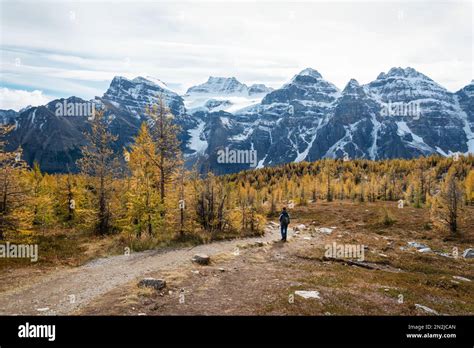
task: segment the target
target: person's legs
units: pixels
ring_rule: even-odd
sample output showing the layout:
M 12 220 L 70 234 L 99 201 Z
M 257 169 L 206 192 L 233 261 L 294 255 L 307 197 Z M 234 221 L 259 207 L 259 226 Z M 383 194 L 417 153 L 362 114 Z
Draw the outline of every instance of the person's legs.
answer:
M 287 237 L 287 227 L 289 226 L 285 225 L 282 225 L 282 240 L 285 241 L 286 241 Z

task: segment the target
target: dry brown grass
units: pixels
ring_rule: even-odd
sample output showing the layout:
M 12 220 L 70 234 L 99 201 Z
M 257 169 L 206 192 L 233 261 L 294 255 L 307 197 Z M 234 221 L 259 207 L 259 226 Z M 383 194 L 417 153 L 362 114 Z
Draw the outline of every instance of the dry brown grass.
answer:
M 435 254 L 423 254 L 411 249 L 399 250 L 409 241 L 418 241 L 426 244 L 436 251 L 451 251 L 454 246 L 461 252 L 472 245 L 474 231 L 467 228 L 474 225 L 474 209 L 470 207 L 470 214 L 462 234 L 455 238 L 450 238 L 447 232 L 424 228 L 430 217 L 427 210 L 408 207 L 398 210 L 395 203 L 382 203 L 319 202 L 303 207 L 297 207 L 292 213 L 293 222 L 319 227 L 337 227 L 330 236 L 314 232 L 302 232 L 297 237 L 290 231 L 290 242 L 283 244 L 278 242 L 242 249 L 239 256 L 229 254 L 214 256 L 211 266 L 197 267 L 191 264 L 174 270 L 174 275 L 156 271 L 154 276 L 167 278 L 168 287 L 160 292 L 153 292 L 145 296 L 140 294 L 135 282 L 117 289 L 82 309 L 80 314 L 100 314 L 195 315 L 200 314 L 263 315 L 426 315 L 415 307 L 415 303 L 423 304 L 443 314 L 452 315 L 474 315 L 474 276 L 472 260 L 446 258 Z M 324 245 L 333 243 L 364 244 L 369 248 L 365 255 L 367 261 L 381 266 L 382 270 L 372 270 L 324 259 Z M 297 290 L 318 290 L 322 300 L 295 298 L 291 303 L 290 296 Z M 394 223 L 387 225 L 383 223 L 384 208 L 393 216 Z M 124 301 L 131 294 L 135 294 L 137 301 L 130 305 Z M 185 303 L 179 303 L 179 295 L 182 288 L 185 295 Z M 456 281 L 452 276 L 462 276 L 473 281 Z M 404 303 L 398 303 L 402 295 Z M 302 238 L 312 236 L 310 240 Z

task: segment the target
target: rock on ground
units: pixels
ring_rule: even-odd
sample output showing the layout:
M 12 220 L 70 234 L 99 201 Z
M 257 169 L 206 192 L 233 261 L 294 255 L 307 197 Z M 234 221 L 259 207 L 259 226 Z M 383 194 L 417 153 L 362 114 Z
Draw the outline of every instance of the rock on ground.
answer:
M 430 248 L 426 245 L 421 243 L 415 242 L 409 242 L 407 243 L 409 247 L 412 247 L 418 250 Z
M 426 248 L 422 248 L 417 250 L 419 252 L 423 253 L 427 253 L 431 252 L 431 248 L 427 247 Z
M 424 311 L 431 314 L 439 315 L 440 314 L 436 311 L 430 308 L 420 304 L 415 304 L 415 307 Z
M 210 258 L 208 255 L 204 254 L 197 254 L 193 256 L 192 261 L 201 265 L 208 265 L 210 262 Z
M 320 228 L 316 228 L 316 232 L 324 233 L 327 234 L 331 234 L 333 232 L 333 228 L 322 227 Z
M 306 299 L 314 298 L 315 299 L 320 299 L 320 295 L 318 291 L 309 291 L 299 290 L 294 292 L 295 294 L 296 295 L 302 297 Z
M 459 280 L 469 282 L 471 282 L 471 280 L 467 278 L 459 276 L 453 276 L 453 278 Z
M 138 284 L 139 287 L 148 287 L 153 288 L 156 290 L 160 290 L 165 287 L 166 287 L 166 281 L 162 279 L 148 278 L 143 278 Z
M 473 248 L 469 248 L 464 251 L 463 256 L 465 258 L 474 258 L 474 250 Z

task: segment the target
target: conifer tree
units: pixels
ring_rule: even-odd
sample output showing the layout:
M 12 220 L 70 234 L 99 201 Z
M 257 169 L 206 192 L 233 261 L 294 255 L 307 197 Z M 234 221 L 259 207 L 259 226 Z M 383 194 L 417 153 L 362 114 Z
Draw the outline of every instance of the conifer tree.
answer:
M 156 185 L 156 179 L 159 175 L 157 167 L 154 163 L 158 161 L 154 143 L 149 132 L 147 124 L 143 122 L 128 157 L 128 164 L 131 174 L 130 188 L 127 193 L 128 209 L 127 213 L 129 222 L 134 229 L 137 237 L 141 236 L 142 232 L 146 232 L 149 236 L 153 236 L 162 221 L 160 214 L 163 208 Z
M 14 127 L 6 125 L 0 125 L 0 240 L 5 239 L 5 232 L 16 230 L 21 219 L 14 214 L 15 209 L 25 203 L 27 195 L 27 189 L 24 184 L 23 179 L 27 166 L 25 161 L 22 160 L 22 149 L 20 148 L 14 152 L 7 152 L 5 148 L 6 144 L 6 136 Z
M 157 104 L 153 105 L 147 109 L 147 113 L 151 121 L 151 136 L 153 140 L 155 148 L 155 154 L 150 154 L 150 158 L 159 170 L 158 184 L 160 195 L 160 203 L 165 207 L 166 190 L 166 186 L 172 182 L 182 161 L 180 147 L 180 143 L 177 137 L 180 129 L 173 121 L 173 116 L 167 106 L 163 96 L 159 94 Z M 164 209 L 161 216 L 165 215 Z
M 111 196 L 113 189 L 113 180 L 117 176 L 119 164 L 116 155 L 112 148 L 112 144 L 118 139 L 108 129 L 108 121 L 102 110 L 95 113 L 94 118 L 90 121 L 91 131 L 85 134 L 88 144 L 82 148 L 82 158 L 78 160 L 78 165 L 82 173 L 90 178 L 95 200 L 94 204 L 94 208 L 96 216 L 96 221 L 94 229 L 96 233 L 103 235 L 112 231 L 112 213 L 110 205 Z
M 452 234 L 456 234 L 458 231 L 459 216 L 462 210 L 464 192 L 462 187 L 460 184 L 456 174 L 456 169 L 453 165 L 449 170 L 441 185 L 441 190 L 435 198 L 435 201 L 432 208 L 432 213 L 434 213 L 435 218 L 439 218 L 445 226 L 447 226 Z
M 30 190 L 29 205 L 31 206 L 32 220 L 32 226 L 40 226 L 43 230 L 49 224 L 53 222 L 53 207 L 51 193 L 51 185 L 47 182 L 50 180 L 48 175 L 42 173 L 39 165 L 36 161 L 27 176 L 27 183 Z
M 471 169 L 468 174 L 465 181 L 466 203 L 467 204 L 474 205 L 474 169 Z

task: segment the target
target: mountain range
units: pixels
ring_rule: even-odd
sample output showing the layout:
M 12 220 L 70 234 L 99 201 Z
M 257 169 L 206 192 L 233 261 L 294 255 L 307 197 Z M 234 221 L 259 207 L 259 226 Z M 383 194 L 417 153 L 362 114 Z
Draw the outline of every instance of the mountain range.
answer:
M 145 108 L 158 100 L 159 94 L 163 97 L 181 130 L 179 135 L 187 166 L 197 165 L 200 171 L 210 170 L 218 174 L 229 173 L 251 168 L 255 164 L 257 168 L 291 162 L 312 161 L 323 158 L 363 158 L 375 160 L 393 158 L 410 158 L 435 154 L 449 156 L 455 153 L 474 153 L 474 81 L 455 93 L 450 92 L 424 74 L 409 68 L 391 68 L 387 73 L 380 73 L 374 81 L 362 85 L 352 78 L 342 90 L 323 78 L 318 71 L 308 68 L 295 75 L 289 82 L 274 90 L 262 84 L 248 86 L 233 77 L 210 77 L 205 83 L 189 88 L 184 95 L 179 95 L 158 79 L 150 77 L 137 77 L 133 79 L 116 76 L 103 96 L 87 101 L 74 96 L 52 101 L 46 105 L 26 108 L 18 112 L 11 110 L 0 110 L 0 123 L 15 124 L 14 129 L 8 137 L 10 151 L 22 146 L 24 159 L 31 165 L 36 160 L 45 172 L 77 171 L 76 161 L 81 155 L 80 147 L 86 144 L 83 134 L 89 127 L 87 117 L 66 117 L 56 115 L 57 103 L 91 103 L 105 111 L 111 132 L 119 136 L 114 148 L 118 151 L 130 145 L 142 122 L 147 121 Z M 255 163 L 224 163 L 218 160 L 218 152 L 224 149 L 244 152 L 253 151 L 258 159 Z

